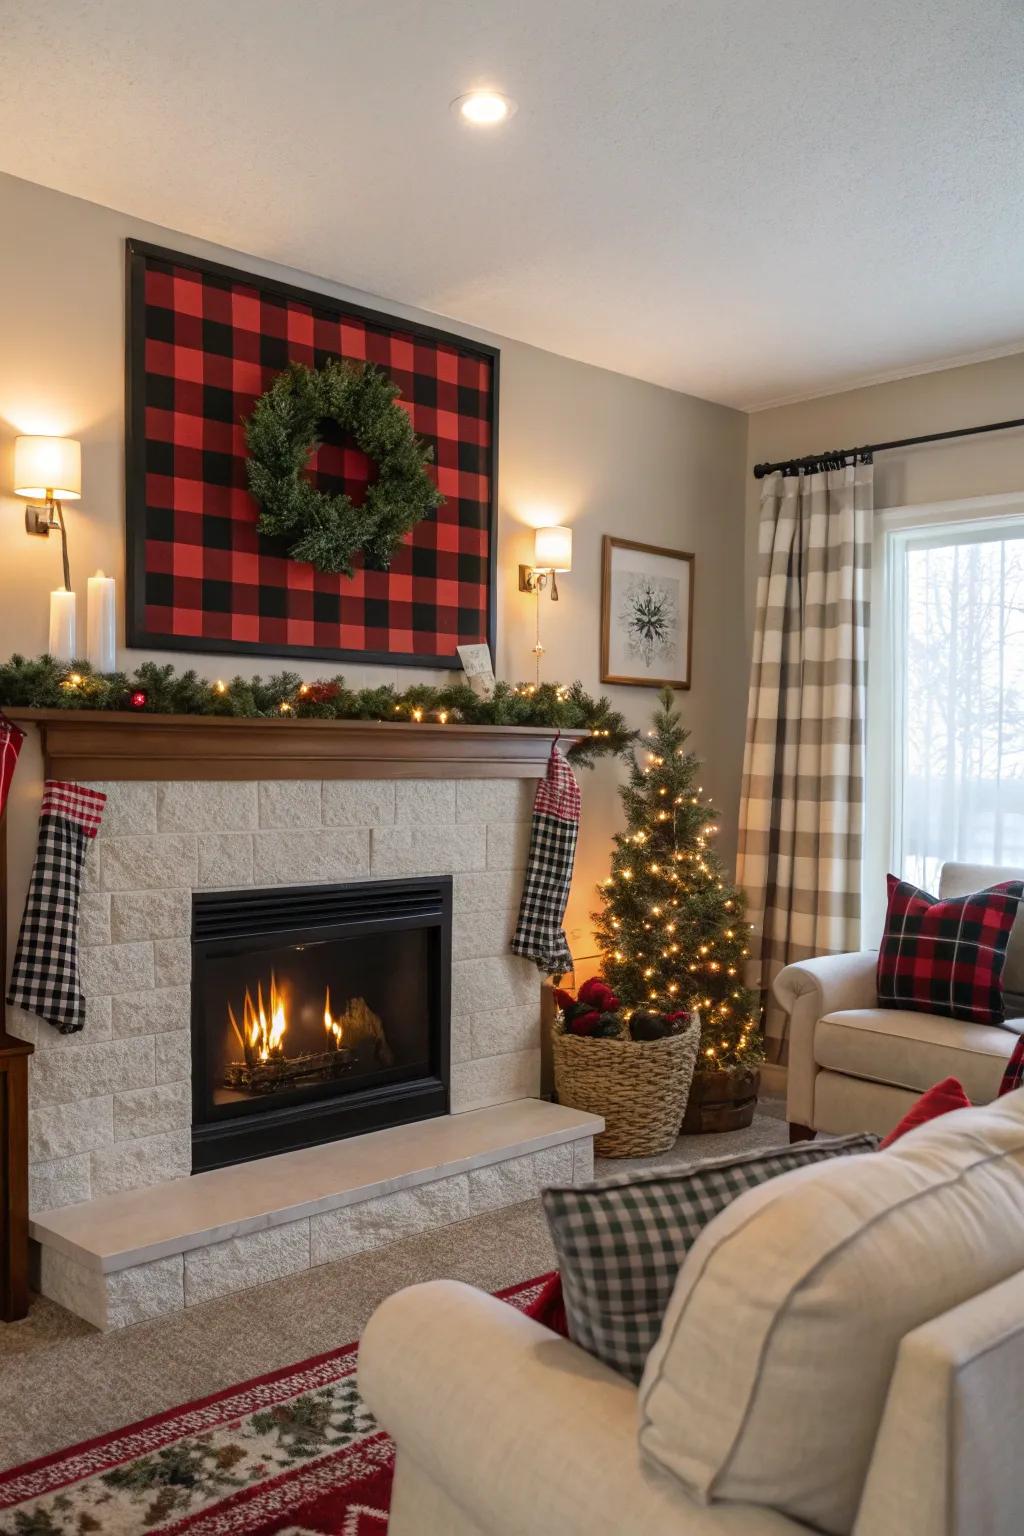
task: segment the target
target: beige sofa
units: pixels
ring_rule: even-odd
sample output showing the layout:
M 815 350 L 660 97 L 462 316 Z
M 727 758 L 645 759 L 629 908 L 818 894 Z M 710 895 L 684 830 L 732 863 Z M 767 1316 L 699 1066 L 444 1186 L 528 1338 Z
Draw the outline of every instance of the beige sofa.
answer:
M 398 1448 L 389 1536 L 792 1536 L 821 1529 L 852 1536 L 1020 1536 L 1024 1521 L 1024 1225 L 1018 1219 L 1024 1185 L 1024 1099 L 1023 1093 L 918 1130 L 894 1152 L 824 1162 L 783 1176 L 740 1197 L 707 1227 L 682 1268 L 661 1336 L 639 1388 L 504 1303 L 457 1282 L 436 1281 L 402 1291 L 384 1302 L 368 1325 L 360 1350 L 359 1389 Z M 794 1483 L 829 1503 L 846 1483 L 842 1512 L 817 1520 L 793 1517 Z M 686 1463 L 716 1437 L 728 1464 L 700 1489 Z M 763 1498 L 720 1491 L 745 1455 L 744 1487 L 756 1486 Z M 735 1448 L 752 1433 L 753 1456 Z M 803 1278 L 790 1284 L 789 1258 Z
M 867 1129 L 884 1134 L 895 1126 L 922 1091 L 948 1076 L 958 1077 L 973 1103 L 987 1103 L 997 1094 L 1005 1065 L 1024 1023 L 1024 1017 L 1010 1018 L 1006 1027 L 981 1026 L 935 1015 L 878 1007 L 875 978 L 877 953 L 865 951 L 813 959 L 788 966 L 776 977 L 774 995 L 790 1017 L 787 1110 L 793 1140 L 815 1131 L 836 1134 Z M 948 863 L 941 870 L 938 895 L 943 898 L 956 897 L 1008 879 L 1024 879 L 1024 869 Z M 1010 939 L 1004 975 L 1008 1014 L 1024 1014 L 1024 918 L 1019 916 Z

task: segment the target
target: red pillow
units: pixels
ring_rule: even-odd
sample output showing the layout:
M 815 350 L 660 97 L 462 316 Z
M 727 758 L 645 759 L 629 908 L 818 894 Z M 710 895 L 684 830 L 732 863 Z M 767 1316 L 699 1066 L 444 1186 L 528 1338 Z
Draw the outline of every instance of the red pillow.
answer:
M 1001 981 L 1007 945 L 1024 891 L 1024 881 L 1008 881 L 966 896 L 943 901 L 890 874 L 888 878 L 888 905 L 877 970 L 878 1003 L 882 1007 L 927 1012 L 984 1024 L 1001 1024 L 1005 1018 Z
M 1021 1087 L 1024 1082 L 1024 1033 L 1018 1038 L 1004 1072 L 998 1096 L 1004 1095 Z
M 534 1319 L 563 1337 L 568 1337 L 568 1325 L 563 1296 L 561 1275 L 555 1271 L 548 1278 L 541 1291 L 525 1310 L 525 1315 Z
M 898 1124 L 881 1142 L 879 1150 L 884 1150 L 911 1130 L 953 1110 L 973 1107 L 958 1079 L 948 1077 L 923 1093 Z

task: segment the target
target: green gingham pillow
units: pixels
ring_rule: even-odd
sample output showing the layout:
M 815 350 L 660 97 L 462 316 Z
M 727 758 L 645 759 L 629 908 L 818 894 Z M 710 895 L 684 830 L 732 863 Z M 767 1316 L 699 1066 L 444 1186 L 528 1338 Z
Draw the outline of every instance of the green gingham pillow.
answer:
M 570 1337 L 581 1347 L 637 1383 L 656 1339 L 683 1260 L 703 1228 L 737 1196 L 775 1176 L 829 1158 L 875 1150 L 880 1138 L 865 1133 L 856 1135 L 729 1157 L 681 1168 L 662 1168 L 643 1173 L 623 1173 L 580 1187 L 551 1187 L 541 1195 L 559 1264 Z

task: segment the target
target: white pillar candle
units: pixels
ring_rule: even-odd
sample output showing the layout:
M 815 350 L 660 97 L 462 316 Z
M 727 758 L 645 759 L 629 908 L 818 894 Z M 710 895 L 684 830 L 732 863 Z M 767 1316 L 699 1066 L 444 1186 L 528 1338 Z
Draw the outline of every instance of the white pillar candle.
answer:
M 87 658 L 94 669 L 102 673 L 111 673 L 116 669 L 116 646 L 115 642 L 116 616 L 115 581 L 100 570 L 87 581 Z
M 63 588 L 52 591 L 50 595 L 49 637 L 48 648 L 49 654 L 57 660 L 67 662 L 76 660 L 76 600 L 74 592 Z

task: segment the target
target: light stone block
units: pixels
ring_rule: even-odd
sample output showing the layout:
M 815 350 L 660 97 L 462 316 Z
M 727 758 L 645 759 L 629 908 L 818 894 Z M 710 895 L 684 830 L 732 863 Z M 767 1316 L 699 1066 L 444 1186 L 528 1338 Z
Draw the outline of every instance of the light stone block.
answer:
M 154 983 L 154 960 L 152 943 L 107 944 L 96 947 L 83 946 L 79 953 L 79 970 L 82 987 L 86 998 L 105 996 L 152 987 Z
M 453 877 L 453 910 L 456 914 L 492 911 L 515 915 L 518 911 L 522 895 L 523 879 L 521 872 L 511 870 L 458 873 Z
M 453 823 L 445 826 L 422 825 L 372 829 L 371 871 L 375 878 L 393 878 L 445 874 L 469 870 L 483 870 L 486 859 L 485 828 L 474 824 L 460 825 Z
M 198 888 L 203 889 L 228 888 L 251 885 L 253 881 L 253 833 L 207 833 L 200 836 L 198 843 Z
M 113 1031 L 116 1040 L 134 1036 L 144 1036 L 184 1030 L 191 1026 L 191 992 L 189 987 L 178 987 L 116 996 L 113 1001 Z
M 459 780 L 457 787 L 457 816 L 459 821 L 494 822 L 498 823 L 530 821 L 537 784 L 532 780 Z
M 116 1142 L 111 1146 L 91 1153 L 91 1193 L 93 1199 L 103 1196 L 187 1176 L 191 1171 L 191 1131 L 184 1130 L 133 1140 Z
M 466 1219 L 470 1213 L 468 1175 L 460 1174 L 417 1187 L 370 1199 L 358 1204 L 311 1216 L 311 1262 L 314 1266 L 354 1254 L 378 1248 L 426 1230 Z
M 365 878 L 369 871 L 369 833 L 364 830 L 297 830 L 257 833 L 254 838 L 255 858 L 255 879 L 257 885 L 300 884 L 326 882 L 337 883 Z
M 122 1040 L 85 1044 L 78 1048 L 64 1051 L 52 1050 L 37 1052 L 30 1060 L 30 1102 L 35 1109 L 54 1104 L 71 1104 L 81 1100 L 150 1085 L 154 1082 L 154 1053 L 152 1039 Z
M 113 1143 L 113 1099 L 109 1095 L 70 1103 L 29 1108 L 29 1156 L 32 1163 L 44 1163 L 91 1151 Z
M 105 1276 L 106 1306 L 105 1328 L 114 1329 L 182 1310 L 184 1306 L 184 1258 L 179 1254 L 148 1262 Z
M 438 780 L 404 780 L 396 783 L 396 822 L 418 826 L 432 826 L 454 822 L 456 818 L 456 785 L 454 781 Z
M 39 1253 L 39 1287 L 41 1294 L 100 1329 L 106 1328 L 107 1312 L 106 1278 L 97 1270 L 87 1268 L 66 1254 L 45 1245 Z
M 539 1047 L 541 1026 L 540 1004 L 538 1000 L 522 1007 L 502 1009 L 471 1015 L 471 1055 L 474 1060 Z
M 191 942 L 188 938 L 159 939 L 153 944 L 154 960 L 154 983 L 157 988 L 191 986 Z
M 396 795 L 395 782 L 379 781 L 338 780 L 324 782 L 322 786 L 322 808 L 323 824 L 328 827 L 373 827 L 393 823 L 395 819 Z
M 89 1201 L 91 1195 L 89 1154 L 85 1153 L 53 1161 L 31 1164 L 29 1172 L 29 1197 L 31 1214 Z
M 116 892 L 111 897 L 111 938 L 116 942 L 182 937 L 190 934 L 192 911 L 191 891 L 186 888 L 135 892 Z
M 169 1033 L 159 1034 L 151 1038 L 150 1042 L 153 1048 L 155 1084 L 160 1085 L 176 1082 L 183 1079 L 191 1079 L 191 1034 L 189 1029 Z
M 508 954 L 515 925 L 514 916 L 508 912 L 464 912 L 455 914 L 453 921 L 452 956 L 455 961 L 479 958 L 494 958 Z
M 487 826 L 487 868 L 497 870 L 522 870 L 526 867 L 530 836 L 530 823 L 494 823 Z
M 191 1089 L 187 1079 L 175 1082 L 113 1095 L 112 1106 L 113 1140 L 118 1142 L 144 1138 L 191 1127 Z
M 469 1174 L 471 1215 L 534 1199 L 546 1185 L 571 1183 L 573 1176 L 573 1151 L 571 1143 L 473 1170 Z
M 103 889 L 117 892 L 187 887 L 195 887 L 197 871 L 197 841 L 195 837 L 181 834 L 165 834 L 156 836 L 118 837 L 104 840 L 101 846 L 100 881 Z
M 577 1185 L 591 1181 L 594 1176 L 594 1143 L 592 1137 L 584 1137 L 572 1143 L 573 1149 L 573 1182 Z
M 473 1058 L 472 1031 L 472 1018 L 468 1016 L 451 1018 L 450 1040 L 451 1062 L 465 1062 Z
M 452 1065 L 451 1108 L 456 1113 L 538 1095 L 540 1088 L 540 1050 L 534 1049 Z
M 255 782 L 221 781 L 175 781 L 159 784 L 157 800 L 157 822 L 160 832 L 222 832 L 255 830 L 258 825 L 257 787 Z
M 157 831 L 156 807 L 157 797 L 157 784 L 147 781 L 124 781 L 90 783 L 87 787 L 107 795 L 98 836 L 104 838 L 125 835 L 144 835 Z
M 194 1306 L 218 1297 L 266 1283 L 310 1268 L 310 1225 L 308 1217 L 285 1225 L 243 1235 L 188 1252 L 185 1256 L 185 1306 Z
M 96 837 L 88 841 L 83 864 L 81 889 L 83 894 L 88 894 L 100 891 L 102 887 L 101 872 L 101 854 L 102 844 L 100 838 Z
M 266 829 L 307 828 L 319 827 L 322 822 L 322 786 L 320 780 L 308 781 L 260 781 L 258 788 L 259 828 Z
M 82 893 L 79 905 L 78 937 L 80 946 L 104 945 L 111 943 L 111 897 L 109 893 L 98 892 Z
M 43 1019 L 15 1005 L 7 1005 L 6 1027 L 10 1033 L 33 1044 L 38 1052 L 54 1050 L 72 1051 L 112 1038 L 111 997 L 86 999 L 84 1026 L 82 1030 L 64 1033 Z
M 507 1008 L 539 1007 L 540 989 L 539 973 L 531 963 L 513 955 L 499 957 L 464 960 L 452 963 L 452 1012 L 456 1015 L 487 1013 Z

